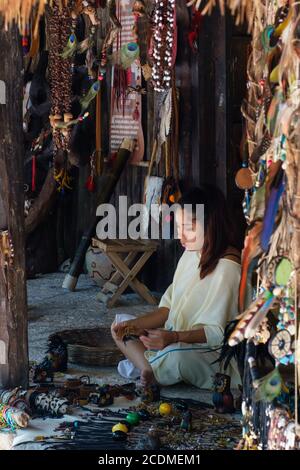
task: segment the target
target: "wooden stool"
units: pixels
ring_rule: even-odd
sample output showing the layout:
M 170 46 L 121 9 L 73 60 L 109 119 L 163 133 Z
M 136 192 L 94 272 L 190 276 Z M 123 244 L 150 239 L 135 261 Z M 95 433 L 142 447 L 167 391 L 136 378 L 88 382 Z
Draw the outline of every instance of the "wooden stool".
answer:
M 94 237 L 92 240 L 92 246 L 98 248 L 107 255 L 116 270 L 108 282 L 105 283 L 99 296 L 99 300 L 107 300 L 107 305 L 109 308 L 113 307 L 117 300 L 125 290 L 129 286 L 147 302 L 152 305 L 157 305 L 157 301 L 151 294 L 147 287 L 136 278 L 137 275 L 146 262 L 157 249 L 158 243 L 151 240 L 100 240 Z M 108 301 L 106 293 L 114 293 Z M 131 266 L 138 256 L 138 260 Z M 126 256 L 123 260 L 120 255 Z

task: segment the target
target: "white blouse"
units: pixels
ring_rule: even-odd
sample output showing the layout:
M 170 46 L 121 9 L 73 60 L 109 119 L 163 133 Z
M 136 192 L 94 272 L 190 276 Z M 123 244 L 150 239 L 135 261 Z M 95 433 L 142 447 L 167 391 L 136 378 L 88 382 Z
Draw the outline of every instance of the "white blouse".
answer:
M 220 259 L 217 266 L 214 271 L 203 279 L 200 279 L 200 270 L 199 266 L 200 258 L 200 253 L 195 251 L 189 251 L 185 250 L 178 263 L 172 283 L 168 288 L 162 297 L 158 307 L 166 307 L 170 310 L 168 318 L 165 324 L 165 328 L 169 330 L 182 331 L 204 328 L 208 347 L 214 347 L 219 346 L 222 342 L 226 324 L 237 316 L 238 312 L 238 293 L 241 271 L 241 265 L 233 261 L 225 258 Z

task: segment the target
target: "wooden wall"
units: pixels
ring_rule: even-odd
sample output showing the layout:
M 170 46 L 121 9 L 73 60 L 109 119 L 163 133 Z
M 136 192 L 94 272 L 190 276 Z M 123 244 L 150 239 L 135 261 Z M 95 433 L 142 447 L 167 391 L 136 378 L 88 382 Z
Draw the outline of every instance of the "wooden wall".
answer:
M 243 219 L 241 207 L 242 193 L 235 187 L 234 176 L 240 165 L 239 146 L 242 128 L 240 106 L 246 91 L 246 63 L 250 39 L 246 32 L 235 27 L 229 13 L 223 18 L 216 8 L 212 15 L 204 18 L 198 41 L 198 53 L 192 53 L 187 41 L 190 10 L 187 9 L 185 0 L 177 0 L 178 34 L 178 53 L 176 67 L 176 81 L 180 95 L 180 131 L 179 142 L 180 164 L 180 176 L 186 185 L 196 185 L 203 182 L 209 182 L 218 185 L 226 195 L 234 213 L 242 241 L 243 227 Z M 83 231 L 96 209 L 97 192 L 93 194 L 88 193 L 84 186 L 89 170 L 85 168 L 79 171 L 78 179 L 75 178 L 75 194 L 69 202 L 65 203 L 67 210 L 61 210 L 61 222 L 60 235 L 64 240 L 65 251 L 59 258 L 72 255 Z M 150 288 L 163 291 L 171 281 L 178 260 L 183 250 L 177 241 L 163 241 L 157 254 L 151 258 L 144 270 L 143 276 Z M 147 167 L 128 165 L 119 182 L 112 202 L 116 201 L 119 195 L 128 195 L 129 204 L 142 201 L 144 180 L 147 172 Z M 143 123 L 146 145 L 145 159 L 149 159 L 152 141 L 152 115 L 153 97 L 150 89 L 143 103 Z M 109 104 L 109 90 L 105 89 L 102 99 L 107 112 Z M 107 127 L 103 132 L 104 141 L 107 134 Z M 98 190 L 102 186 L 99 179 Z

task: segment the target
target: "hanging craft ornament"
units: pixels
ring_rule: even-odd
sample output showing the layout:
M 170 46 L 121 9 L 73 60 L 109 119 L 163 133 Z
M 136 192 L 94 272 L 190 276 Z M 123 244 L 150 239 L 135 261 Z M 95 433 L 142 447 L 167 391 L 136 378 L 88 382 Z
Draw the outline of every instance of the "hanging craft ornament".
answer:
M 81 112 L 83 112 L 88 108 L 90 104 L 94 99 L 97 95 L 100 89 L 100 80 L 98 80 L 94 82 L 88 91 L 87 94 L 80 99 L 81 108 Z
M 277 363 L 285 364 L 289 363 L 292 356 L 292 352 L 291 348 L 292 344 L 292 339 L 290 333 L 284 329 L 277 332 L 269 342 L 268 347 L 270 355 L 275 359 Z
M 61 57 L 64 59 L 71 57 L 76 53 L 77 45 L 77 39 L 75 33 L 72 33 L 69 38 L 67 44 L 63 50 L 62 54 L 61 52 Z
M 138 44 L 134 42 L 129 42 L 131 43 L 126 44 L 121 47 L 120 54 L 120 61 L 121 65 L 124 69 L 128 69 L 139 56 L 139 48 Z
M 252 383 L 255 389 L 254 400 L 259 401 L 271 402 L 280 395 L 283 385 L 283 381 L 281 376 L 277 367 L 274 370 L 264 377 L 256 380 Z
M 61 167 L 63 168 L 55 168 L 54 171 L 54 178 L 57 183 L 57 191 L 63 193 L 65 189 L 67 189 L 71 190 L 73 188 L 70 186 L 72 178 L 69 175 L 66 167 Z
M 279 262 L 276 268 L 275 273 L 275 281 L 278 286 L 287 286 L 288 283 L 290 278 L 293 271 L 293 267 L 291 261 L 287 258 L 283 257 Z
M 152 81 L 154 86 L 154 90 L 160 92 L 167 90 L 171 87 L 171 73 L 174 65 L 176 53 L 176 13 L 175 0 L 155 0 L 155 4 L 153 20 L 154 24 L 153 41 L 153 58 Z
M 48 70 L 51 95 L 51 112 L 49 118 L 52 129 L 53 143 L 53 153 L 54 177 L 58 187 L 57 190 L 63 194 L 65 189 L 71 189 L 70 183 L 71 178 L 68 174 L 68 163 L 69 147 L 71 132 L 71 126 L 66 125 L 74 119 L 71 113 L 72 103 L 72 76 L 73 70 L 71 57 L 62 57 L 64 46 L 75 29 L 76 23 L 76 18 L 72 16 L 73 1 L 63 3 L 58 0 L 53 0 L 47 11 L 47 31 L 49 55 Z
M 248 167 L 244 167 L 239 170 L 238 171 L 235 178 L 235 182 L 237 186 L 239 189 L 248 190 L 252 188 L 253 186 L 253 176 L 251 171 Z

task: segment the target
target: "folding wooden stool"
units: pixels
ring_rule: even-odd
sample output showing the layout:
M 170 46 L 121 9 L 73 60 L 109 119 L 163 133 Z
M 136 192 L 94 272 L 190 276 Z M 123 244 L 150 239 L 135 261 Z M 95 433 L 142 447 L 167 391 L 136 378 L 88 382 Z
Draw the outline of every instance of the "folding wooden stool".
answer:
M 130 239 L 122 240 L 100 240 L 94 237 L 92 240 L 92 246 L 99 249 L 106 254 L 116 270 L 110 279 L 103 286 L 101 292 L 98 296 L 99 300 L 106 301 L 109 308 L 113 307 L 118 299 L 128 286 L 129 286 L 147 302 L 152 305 L 157 305 L 157 301 L 152 295 L 146 285 L 139 281 L 136 277 L 146 262 L 157 249 L 158 243 L 151 240 L 134 240 Z M 108 299 L 107 293 L 113 293 L 112 297 Z

